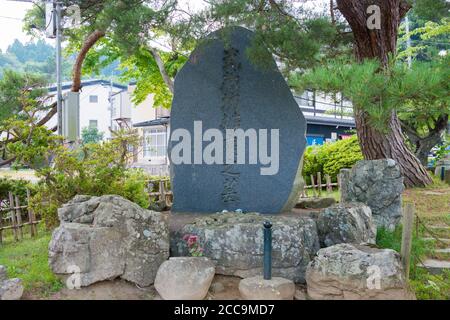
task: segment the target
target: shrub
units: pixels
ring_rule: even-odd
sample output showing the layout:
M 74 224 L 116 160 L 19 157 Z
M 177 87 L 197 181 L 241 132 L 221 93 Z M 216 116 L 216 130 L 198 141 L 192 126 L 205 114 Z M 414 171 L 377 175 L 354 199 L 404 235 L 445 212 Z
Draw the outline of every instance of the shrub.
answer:
M 9 196 L 8 193 L 11 192 L 19 197 L 21 203 L 26 202 L 27 196 L 27 188 L 31 194 L 35 194 L 34 193 L 35 186 L 29 182 L 25 180 L 18 180 L 6 178 L 0 178 L 0 199 L 8 199 Z
M 58 225 L 57 209 L 76 195 L 84 195 L 99 196 L 109 194 L 119 195 L 145 208 L 149 206 L 148 196 L 145 185 L 146 177 L 142 171 L 135 169 L 127 169 L 128 161 L 131 155 L 130 151 L 130 145 L 135 145 L 137 141 L 137 136 L 122 133 L 110 141 L 96 144 L 87 144 L 73 150 L 59 145 L 52 150 L 53 158 L 53 166 L 38 169 L 37 174 L 41 179 L 35 195 L 32 199 L 31 204 L 36 213 L 40 214 L 47 227 L 51 228 Z
M 311 183 L 310 178 L 311 174 L 315 176 L 319 172 L 330 175 L 333 181 L 337 181 L 337 177 L 341 169 L 353 167 L 358 161 L 363 160 L 363 157 L 356 134 L 350 138 L 332 143 L 328 143 L 320 146 L 311 146 L 306 149 L 304 160 L 303 174 L 308 184 Z

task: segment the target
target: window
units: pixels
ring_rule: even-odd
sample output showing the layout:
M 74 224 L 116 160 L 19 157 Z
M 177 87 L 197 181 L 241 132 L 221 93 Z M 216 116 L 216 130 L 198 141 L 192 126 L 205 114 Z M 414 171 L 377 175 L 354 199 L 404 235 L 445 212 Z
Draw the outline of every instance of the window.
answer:
M 98 120 L 89 120 L 89 128 L 98 128 Z
M 144 129 L 144 157 L 165 157 L 167 154 L 167 137 L 165 129 Z
M 92 103 L 98 103 L 98 96 L 96 95 L 90 95 L 89 98 L 89 102 Z

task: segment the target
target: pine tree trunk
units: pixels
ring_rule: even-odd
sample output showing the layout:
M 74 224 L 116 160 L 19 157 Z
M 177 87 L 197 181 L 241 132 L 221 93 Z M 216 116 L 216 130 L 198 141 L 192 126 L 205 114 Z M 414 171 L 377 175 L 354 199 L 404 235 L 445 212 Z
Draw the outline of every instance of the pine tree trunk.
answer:
M 389 55 L 396 53 L 398 30 L 402 18 L 410 8 L 406 0 L 337 0 L 338 7 L 352 28 L 355 45 L 354 49 L 356 58 L 360 61 L 370 58 L 375 58 L 380 60 L 384 67 L 388 67 Z M 406 187 L 424 186 L 432 183 L 432 179 L 422 164 L 406 145 L 397 114 L 393 111 L 388 124 L 390 130 L 386 133 L 376 130 L 370 126 L 368 115 L 360 108 L 354 108 L 357 110 L 355 115 L 356 125 L 359 140 L 365 160 L 373 160 L 387 158 L 394 159 L 400 166 L 405 179 Z M 368 29 L 368 19 L 374 12 L 367 13 L 368 6 L 376 5 L 380 9 L 381 29 Z

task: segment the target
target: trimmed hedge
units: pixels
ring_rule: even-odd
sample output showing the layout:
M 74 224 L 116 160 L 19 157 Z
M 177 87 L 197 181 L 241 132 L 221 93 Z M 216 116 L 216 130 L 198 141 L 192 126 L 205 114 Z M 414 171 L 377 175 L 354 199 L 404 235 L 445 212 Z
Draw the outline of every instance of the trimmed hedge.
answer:
M 303 175 L 306 179 L 306 184 L 311 184 L 310 177 L 312 173 L 315 177 L 319 171 L 324 175 L 326 174 L 330 175 L 333 181 L 337 182 L 337 177 L 341 169 L 353 167 L 358 161 L 363 160 L 363 157 L 356 134 L 350 138 L 332 143 L 328 143 L 323 145 L 313 146 L 308 147 L 305 152 L 303 172 Z

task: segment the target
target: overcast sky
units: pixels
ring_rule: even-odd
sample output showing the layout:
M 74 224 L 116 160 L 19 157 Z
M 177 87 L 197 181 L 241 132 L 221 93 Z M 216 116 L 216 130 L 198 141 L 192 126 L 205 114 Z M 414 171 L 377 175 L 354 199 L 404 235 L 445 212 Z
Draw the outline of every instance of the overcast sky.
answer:
M 27 41 L 31 39 L 25 35 L 22 30 L 23 26 L 22 20 L 24 17 L 26 12 L 32 5 L 31 3 L 17 2 L 10 1 L 4 0 L 0 0 L 0 49 L 4 52 L 7 48 L 16 38 L 22 41 Z

